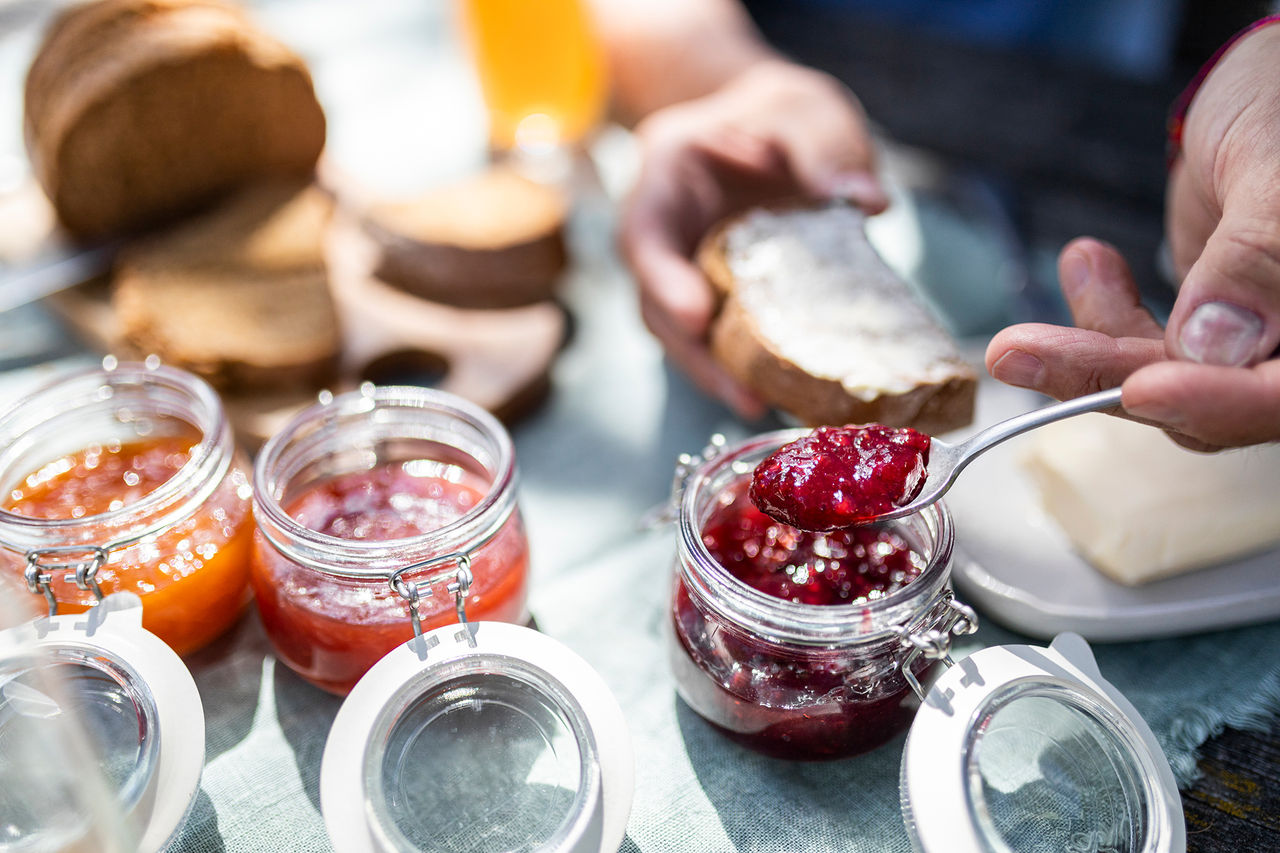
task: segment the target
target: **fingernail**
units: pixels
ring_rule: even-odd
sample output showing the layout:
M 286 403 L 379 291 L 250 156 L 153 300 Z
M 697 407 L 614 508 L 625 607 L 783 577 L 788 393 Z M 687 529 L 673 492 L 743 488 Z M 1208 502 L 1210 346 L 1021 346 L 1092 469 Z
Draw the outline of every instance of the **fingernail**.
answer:
M 1083 251 L 1072 251 L 1063 257 L 1061 266 L 1060 279 L 1060 285 L 1064 295 L 1070 299 L 1083 290 L 1092 274 L 1092 265 L 1087 253 Z
M 1163 404 L 1154 402 L 1143 404 L 1126 404 L 1124 408 L 1125 412 L 1132 416 L 1149 421 L 1164 427 L 1178 428 L 1183 425 L 1185 419 L 1182 413 Z
M 1253 311 L 1227 302 L 1213 301 L 1203 303 L 1196 307 L 1183 325 L 1179 335 L 1179 344 L 1187 357 L 1202 364 L 1222 366 L 1241 366 L 1250 361 L 1262 337 L 1264 325 L 1262 319 Z
M 1019 387 L 1030 388 L 1038 387 L 1044 370 L 1044 365 L 1039 359 L 1023 351 L 1014 349 L 1004 354 L 992 365 L 991 372 L 993 377 L 1002 382 Z
M 822 189 L 828 197 L 845 199 L 869 206 L 887 206 L 888 198 L 879 180 L 873 174 L 863 171 L 837 173 L 827 178 L 823 183 Z

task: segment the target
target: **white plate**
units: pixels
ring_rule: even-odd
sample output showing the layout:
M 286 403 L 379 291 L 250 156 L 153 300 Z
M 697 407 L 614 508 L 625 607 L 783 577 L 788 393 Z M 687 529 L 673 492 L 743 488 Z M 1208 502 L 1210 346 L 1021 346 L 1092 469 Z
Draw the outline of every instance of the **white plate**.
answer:
M 1067 537 L 1040 508 L 1036 490 L 1018 462 L 1020 439 L 1015 438 L 973 462 L 961 475 L 945 500 L 955 519 L 959 556 L 954 569 L 955 582 L 963 597 L 998 622 L 1033 637 L 1049 638 L 1062 631 L 1074 631 L 1093 641 L 1117 641 L 1156 638 L 1221 628 L 1280 617 L 1280 550 L 1274 550 L 1134 588 L 1118 584 L 1095 570 L 1073 549 Z M 975 424 L 985 425 L 1044 404 L 1044 397 L 985 379 L 980 386 Z

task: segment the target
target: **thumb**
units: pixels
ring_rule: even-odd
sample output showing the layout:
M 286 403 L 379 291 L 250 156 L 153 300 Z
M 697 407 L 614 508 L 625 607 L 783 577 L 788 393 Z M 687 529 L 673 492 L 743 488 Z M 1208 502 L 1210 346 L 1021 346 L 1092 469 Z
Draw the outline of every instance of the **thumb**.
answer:
M 1224 207 L 1223 215 L 1183 282 L 1166 330 L 1166 349 L 1175 357 L 1208 365 L 1237 366 L 1255 364 L 1268 358 L 1280 343 L 1280 197 L 1254 197 Z M 1244 192 L 1257 192 L 1260 185 L 1256 184 Z

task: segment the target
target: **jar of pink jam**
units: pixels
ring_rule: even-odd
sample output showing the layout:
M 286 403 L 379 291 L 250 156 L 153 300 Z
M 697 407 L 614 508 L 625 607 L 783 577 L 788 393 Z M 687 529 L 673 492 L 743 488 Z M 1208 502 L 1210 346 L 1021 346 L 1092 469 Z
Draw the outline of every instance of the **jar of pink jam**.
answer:
M 528 621 L 526 605 L 529 546 L 516 499 L 517 476 L 512 441 L 503 426 L 485 410 L 453 395 L 421 387 L 367 387 L 326 400 L 300 413 L 264 446 L 255 465 L 253 492 L 256 524 L 251 578 L 262 622 L 279 658 L 303 678 L 333 693 L 344 694 L 386 653 L 421 633 L 457 620 L 462 609 L 469 619 L 521 623 Z
M 746 496 L 754 467 L 777 448 L 805 433 L 802 429 L 768 433 L 728 447 L 718 438 L 697 457 L 681 457 L 673 490 L 678 542 L 670 617 L 670 658 L 679 695 L 695 711 L 731 739 L 770 756 L 806 760 L 843 758 L 875 749 L 908 728 L 938 661 L 947 659 L 952 636 L 977 630 L 973 611 L 953 600 L 950 584 L 953 532 L 950 518 L 942 503 L 898 521 L 821 533 L 802 532 L 765 516 Z

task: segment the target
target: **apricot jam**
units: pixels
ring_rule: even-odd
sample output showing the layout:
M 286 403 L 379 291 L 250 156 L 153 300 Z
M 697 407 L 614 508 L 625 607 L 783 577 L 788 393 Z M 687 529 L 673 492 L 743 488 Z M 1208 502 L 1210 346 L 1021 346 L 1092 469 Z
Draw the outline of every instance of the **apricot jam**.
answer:
M 216 395 L 201 381 L 181 371 L 158 366 L 124 365 L 73 376 L 38 393 L 1 417 L 7 441 L 2 453 L 6 487 L 0 494 L 0 562 L 22 579 L 30 561 L 41 566 L 91 562 L 95 549 L 106 549 L 93 578 L 103 596 L 127 590 L 143 601 L 143 625 L 183 655 L 212 641 L 235 621 L 249 599 L 249 553 L 252 535 L 248 481 L 239 465 Z M 82 612 L 96 603 L 92 587 L 80 588 L 66 567 L 47 571 L 41 592 L 53 597 L 58 612 Z M 40 455 L 44 444 L 67 447 L 69 433 L 103 436 L 51 459 Z
M 865 426 L 821 427 L 773 452 L 754 470 L 750 492 L 752 502 L 768 516 L 799 529 L 812 531 L 833 530 L 864 522 L 909 502 L 920 492 L 926 478 L 931 438 L 914 430 L 889 428 L 878 423 Z
M 701 461 L 679 491 L 679 547 L 670 614 L 670 660 L 680 697 L 724 735 L 754 750 L 777 757 L 802 760 L 836 759 L 864 753 L 885 743 L 909 727 L 919 701 L 903 671 L 906 666 L 921 683 L 929 679 L 934 663 L 912 653 L 904 637 L 946 623 L 952 536 L 949 519 L 942 505 L 894 522 L 819 533 L 801 531 L 765 516 L 748 498 L 752 469 L 797 433 L 792 431 L 758 436 Z
M 280 660 L 309 682 L 334 693 L 345 694 L 380 658 L 415 635 L 405 590 L 420 590 L 419 613 L 423 632 L 458 621 L 455 596 L 446 589 L 462 564 L 469 568 L 472 580 L 463 603 L 468 620 L 527 621 L 528 542 L 515 499 L 514 455 L 506 431 L 488 413 L 452 395 L 421 388 L 368 388 L 317 406 L 300 414 L 262 449 L 255 471 L 255 513 L 259 529 L 254 542 L 252 580 L 262 621 Z M 430 561 L 432 565 L 397 574 L 400 570 Z M 393 574 L 405 583 L 397 589 L 390 583 Z

